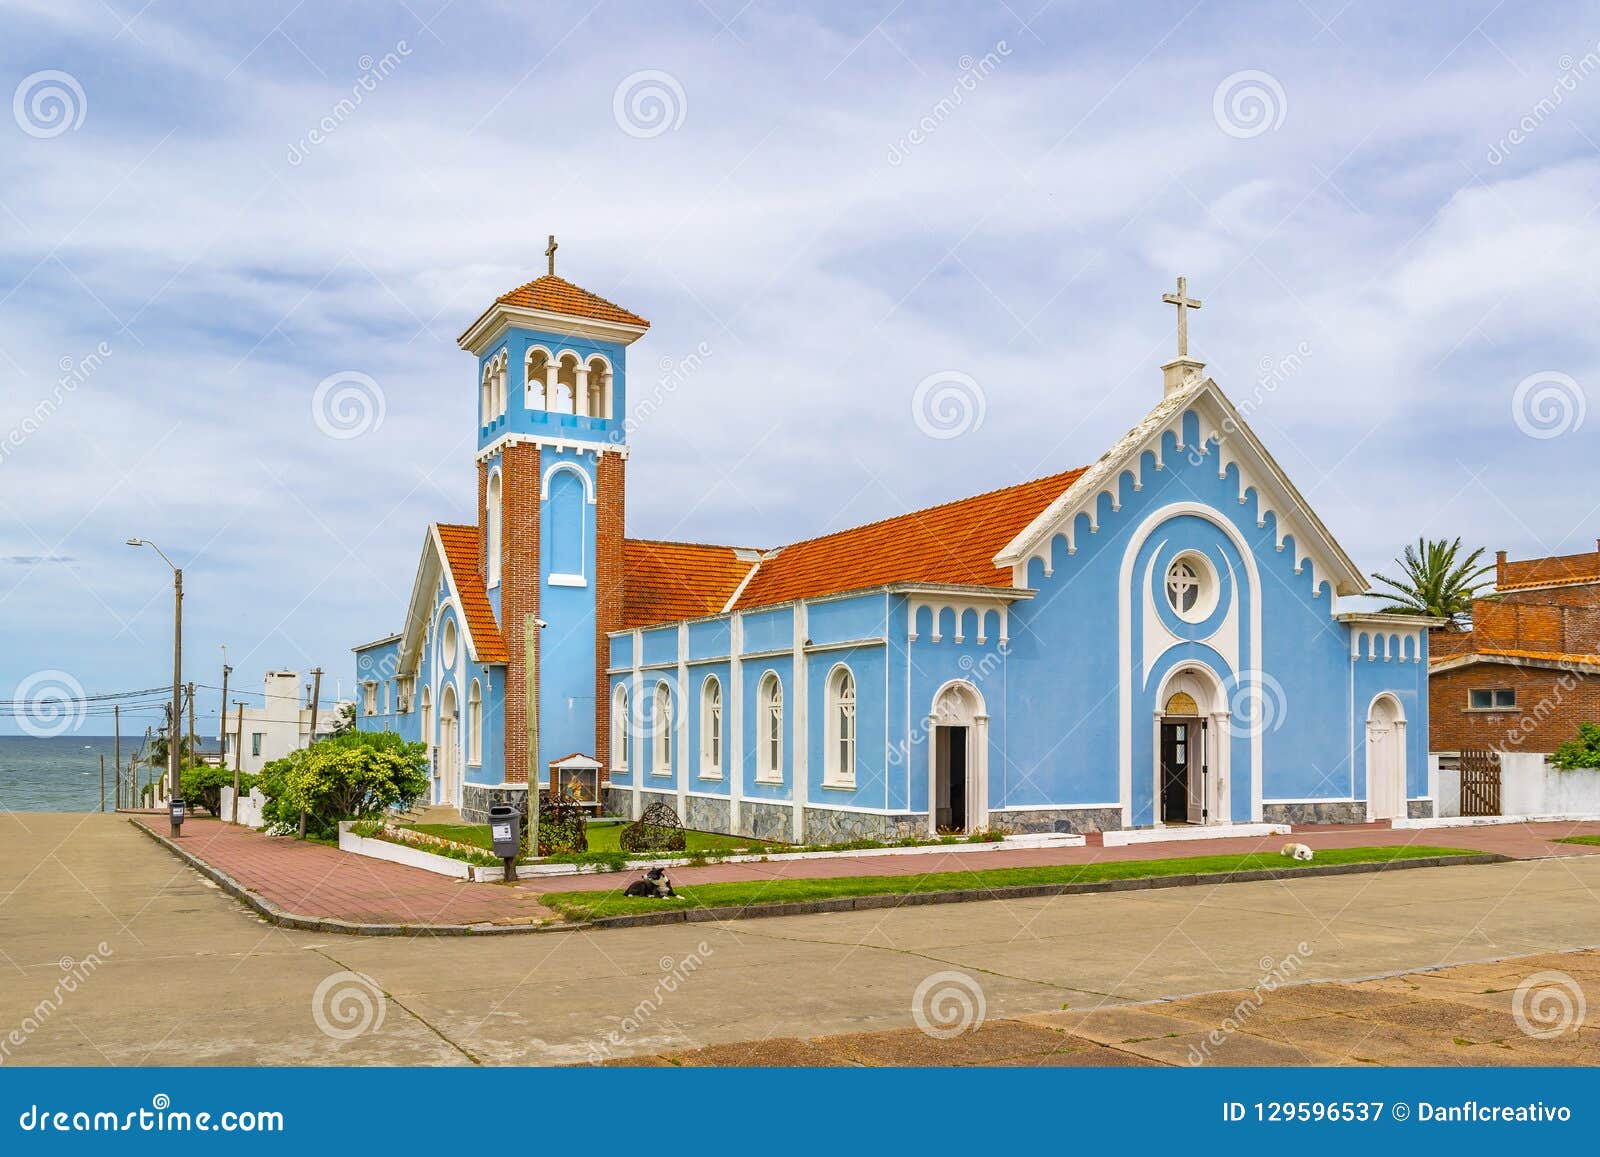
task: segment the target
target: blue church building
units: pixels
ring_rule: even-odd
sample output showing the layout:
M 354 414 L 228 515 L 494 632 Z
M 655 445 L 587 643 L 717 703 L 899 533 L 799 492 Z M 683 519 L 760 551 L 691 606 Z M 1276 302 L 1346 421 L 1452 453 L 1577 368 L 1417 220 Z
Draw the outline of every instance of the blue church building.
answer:
M 649 330 L 646 320 L 555 275 L 550 272 L 499 297 L 458 340 L 477 361 L 477 524 L 428 526 L 401 632 L 356 648 L 359 725 L 425 740 L 432 756 L 432 799 L 481 822 L 490 806 L 552 780 L 626 817 L 664 800 L 694 829 L 806 842 L 1001 828 L 1017 832 L 1089 832 L 1277 822 L 1361 822 L 1434 813 L 1427 768 L 1427 618 L 1340 611 L 1338 599 L 1365 593 L 1368 582 L 1186 345 L 1187 292 L 1163 298 L 1179 308 L 1179 349 L 1149 410 L 1093 464 L 797 543 L 743 547 L 660 541 L 625 536 L 629 348 Z

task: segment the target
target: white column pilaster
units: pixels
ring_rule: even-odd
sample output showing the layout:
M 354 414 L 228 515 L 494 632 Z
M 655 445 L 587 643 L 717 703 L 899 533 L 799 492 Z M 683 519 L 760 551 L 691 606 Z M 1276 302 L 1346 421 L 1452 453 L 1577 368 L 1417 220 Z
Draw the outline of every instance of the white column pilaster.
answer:
M 795 605 L 793 613 L 793 667 L 792 754 L 791 758 L 792 774 L 793 826 L 792 837 L 795 842 L 804 842 L 804 813 L 809 794 L 808 768 L 808 685 L 805 646 L 807 638 L 807 605 L 801 601 Z
M 742 663 L 743 633 L 742 614 L 735 611 L 730 620 L 730 661 L 728 694 L 725 701 L 727 713 L 724 721 L 725 741 L 725 762 L 727 767 L 729 798 L 729 834 L 739 834 L 742 815 L 743 777 L 744 772 L 743 757 L 743 692 Z
M 689 632 L 687 623 L 679 623 L 678 628 L 677 668 L 678 708 L 673 724 L 677 740 L 677 749 L 675 763 L 675 776 L 677 799 L 677 810 L 680 822 L 686 822 L 686 806 L 691 755 L 689 748 L 689 714 L 690 710 L 687 657 Z

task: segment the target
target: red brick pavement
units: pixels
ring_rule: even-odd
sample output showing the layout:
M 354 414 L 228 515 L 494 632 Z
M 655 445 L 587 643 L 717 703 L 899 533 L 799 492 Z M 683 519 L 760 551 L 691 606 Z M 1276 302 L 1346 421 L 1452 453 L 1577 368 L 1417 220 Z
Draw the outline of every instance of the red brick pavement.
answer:
M 362 923 L 402 923 L 420 925 L 525 923 L 552 915 L 538 901 L 544 891 L 611 890 L 634 878 L 634 873 L 543 877 L 508 885 L 472 884 L 294 839 L 274 838 L 213 820 L 189 819 L 180 842 L 184 849 L 290 913 Z M 1086 847 L 993 851 L 954 850 L 937 854 L 807 859 L 779 857 L 763 862 L 674 868 L 671 876 L 680 885 L 747 880 L 903 875 L 951 871 L 1277 851 L 1284 836 L 1160 842 L 1105 848 L 1096 840 Z M 1316 848 L 1406 845 L 1444 846 L 1501 854 L 1521 859 L 1600 853 L 1600 847 L 1551 843 L 1568 835 L 1600 835 L 1600 823 L 1588 822 L 1423 830 L 1392 830 L 1383 824 L 1298 828 L 1293 838 Z
M 524 923 L 551 916 L 534 890 L 517 885 L 501 886 L 467 883 L 417 869 L 344 852 L 322 844 L 265 836 L 252 830 L 211 820 L 186 819 L 179 842 L 183 850 L 232 877 L 240 884 L 292 914 L 362 923 L 431 925 Z M 164 823 L 154 829 L 164 834 Z

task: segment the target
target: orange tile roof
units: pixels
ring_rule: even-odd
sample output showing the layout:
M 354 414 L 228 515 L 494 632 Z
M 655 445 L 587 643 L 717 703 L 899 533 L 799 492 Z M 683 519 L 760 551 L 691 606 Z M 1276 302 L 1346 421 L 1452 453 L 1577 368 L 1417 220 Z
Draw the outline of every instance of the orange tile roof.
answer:
M 453 583 L 462 603 L 469 635 L 478 660 L 485 663 L 507 663 L 509 657 L 478 569 L 478 527 L 465 525 L 437 524 L 437 529 L 451 573 Z
M 765 561 L 737 600 L 739 610 L 903 582 L 914 582 L 1011 587 L 1011 570 L 993 566 L 993 557 L 1084 472 L 1080 468 L 790 545 Z
M 734 547 L 625 538 L 623 546 L 624 572 L 623 630 L 719 613 L 755 562 L 738 559 Z
M 554 275 L 545 275 L 511 290 L 496 299 L 496 303 L 632 326 L 648 327 L 649 322 L 630 311 Z

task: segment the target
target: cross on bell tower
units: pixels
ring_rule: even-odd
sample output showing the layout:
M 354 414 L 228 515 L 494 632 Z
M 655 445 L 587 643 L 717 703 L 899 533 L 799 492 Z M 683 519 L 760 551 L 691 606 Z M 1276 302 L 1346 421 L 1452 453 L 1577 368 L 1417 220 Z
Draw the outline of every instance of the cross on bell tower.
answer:
M 1186 277 L 1180 275 L 1177 279 L 1177 292 L 1164 294 L 1161 301 L 1177 307 L 1177 357 L 1162 366 L 1164 381 L 1164 394 L 1169 394 L 1200 382 L 1204 363 L 1189 356 L 1188 347 L 1188 310 L 1201 308 L 1202 301 L 1188 296 Z
M 551 234 L 548 238 L 548 243 L 545 251 L 548 261 L 548 275 L 553 277 L 555 274 L 555 254 L 558 248 L 558 244 L 555 235 Z

